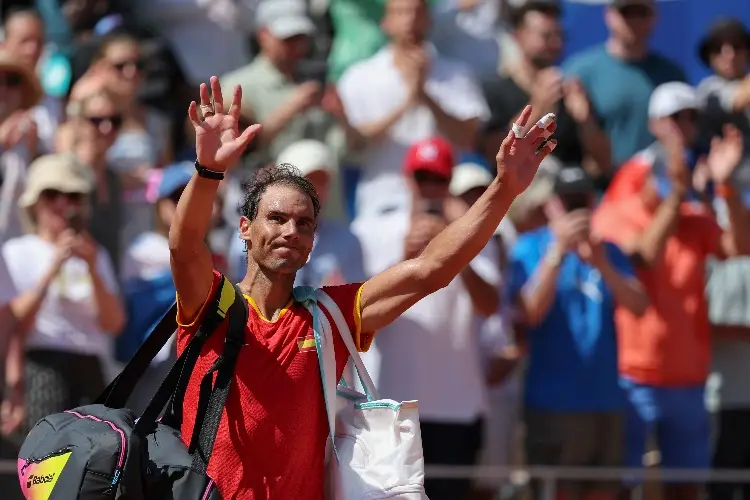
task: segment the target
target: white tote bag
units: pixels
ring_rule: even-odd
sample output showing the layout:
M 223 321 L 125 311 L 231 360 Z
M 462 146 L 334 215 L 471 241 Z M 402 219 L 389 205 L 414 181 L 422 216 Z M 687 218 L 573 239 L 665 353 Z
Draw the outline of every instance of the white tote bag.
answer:
M 380 398 L 355 346 L 349 329 L 343 315 L 333 299 L 322 290 L 299 286 L 295 291 L 295 298 L 304 303 L 313 316 L 314 332 L 333 447 L 329 446 L 327 455 L 330 475 L 329 500 L 379 500 L 383 499 L 428 500 L 424 490 L 424 462 L 418 414 L 416 401 L 399 402 Z M 319 303 L 327 310 L 340 332 L 366 393 L 364 395 L 336 382 L 336 368 L 332 329 L 327 316 L 319 309 Z

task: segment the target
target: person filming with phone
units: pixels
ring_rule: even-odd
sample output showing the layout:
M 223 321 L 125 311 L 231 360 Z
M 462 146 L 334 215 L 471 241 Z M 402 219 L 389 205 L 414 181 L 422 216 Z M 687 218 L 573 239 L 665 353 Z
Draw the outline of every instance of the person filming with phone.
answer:
M 509 295 L 525 319 L 528 350 L 527 375 L 525 386 L 526 424 L 526 452 L 530 464 L 540 466 L 619 466 L 624 462 L 623 423 L 624 398 L 618 386 L 617 345 L 614 317 L 615 305 L 619 305 L 639 315 L 647 308 L 648 299 L 626 255 L 613 244 L 603 241 L 590 230 L 591 209 L 594 205 L 594 187 L 583 169 L 571 167 L 560 170 L 555 181 L 554 193 L 544 206 L 549 225 L 520 235 L 510 255 Z M 561 484 L 562 491 L 573 498 L 615 498 L 618 484 Z
M 107 253 L 86 230 L 90 213 L 88 200 L 93 188 L 93 174 L 72 155 L 55 154 L 40 157 L 31 164 L 26 188 L 18 202 L 29 233 L 4 243 L 2 254 L 17 294 L 10 304 L 18 325 L 12 333 L 8 355 L 5 365 L 6 379 L 0 431 L 22 438 L 39 419 L 49 414 L 90 403 L 104 390 L 113 340 L 124 324 L 124 312 L 118 294 L 115 273 Z

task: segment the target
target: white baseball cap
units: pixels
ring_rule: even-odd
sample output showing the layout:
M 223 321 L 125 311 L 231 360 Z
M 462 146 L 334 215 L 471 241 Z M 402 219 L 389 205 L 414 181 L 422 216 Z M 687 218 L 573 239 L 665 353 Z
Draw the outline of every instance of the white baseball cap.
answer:
M 682 82 L 669 82 L 660 85 L 654 89 L 650 97 L 648 115 L 650 119 L 656 119 L 668 117 L 684 110 L 694 110 L 699 108 L 699 101 L 695 89 L 691 86 Z
M 276 38 L 285 39 L 300 35 L 311 35 L 316 31 L 314 23 L 307 14 L 307 7 L 305 1 L 295 0 L 262 0 L 257 8 L 256 15 L 256 24 L 258 28 L 267 28 Z
M 449 188 L 451 195 L 456 196 L 460 196 L 473 189 L 481 187 L 484 188 L 490 186 L 493 180 L 493 175 L 485 168 L 478 164 L 471 162 L 467 162 L 458 165 L 454 168 Z
M 286 163 L 293 165 L 299 169 L 303 175 L 308 175 L 312 172 L 317 171 L 323 171 L 333 175 L 337 169 L 337 161 L 330 148 L 325 144 L 319 141 L 311 139 L 304 139 L 293 143 L 286 147 L 279 155 L 276 162 L 278 164 Z

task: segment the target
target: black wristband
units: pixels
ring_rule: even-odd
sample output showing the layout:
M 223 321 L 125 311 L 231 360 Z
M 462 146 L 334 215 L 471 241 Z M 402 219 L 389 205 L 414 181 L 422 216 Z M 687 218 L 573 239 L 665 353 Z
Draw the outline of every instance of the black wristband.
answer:
M 196 158 L 195 164 L 194 165 L 199 177 L 201 177 L 213 180 L 223 180 L 225 176 L 224 172 L 215 171 L 207 168 L 200 164 Z

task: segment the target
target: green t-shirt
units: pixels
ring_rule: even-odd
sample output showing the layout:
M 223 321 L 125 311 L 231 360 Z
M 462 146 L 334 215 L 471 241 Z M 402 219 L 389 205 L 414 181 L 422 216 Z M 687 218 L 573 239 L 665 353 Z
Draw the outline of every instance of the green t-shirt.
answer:
M 361 60 L 371 57 L 388 42 L 387 36 L 381 31 L 380 22 L 383 16 L 387 0 L 330 0 L 329 12 L 336 34 L 332 44 L 329 60 L 329 79 L 336 82 L 348 67 Z M 438 0 L 428 0 L 429 5 L 434 5 Z

